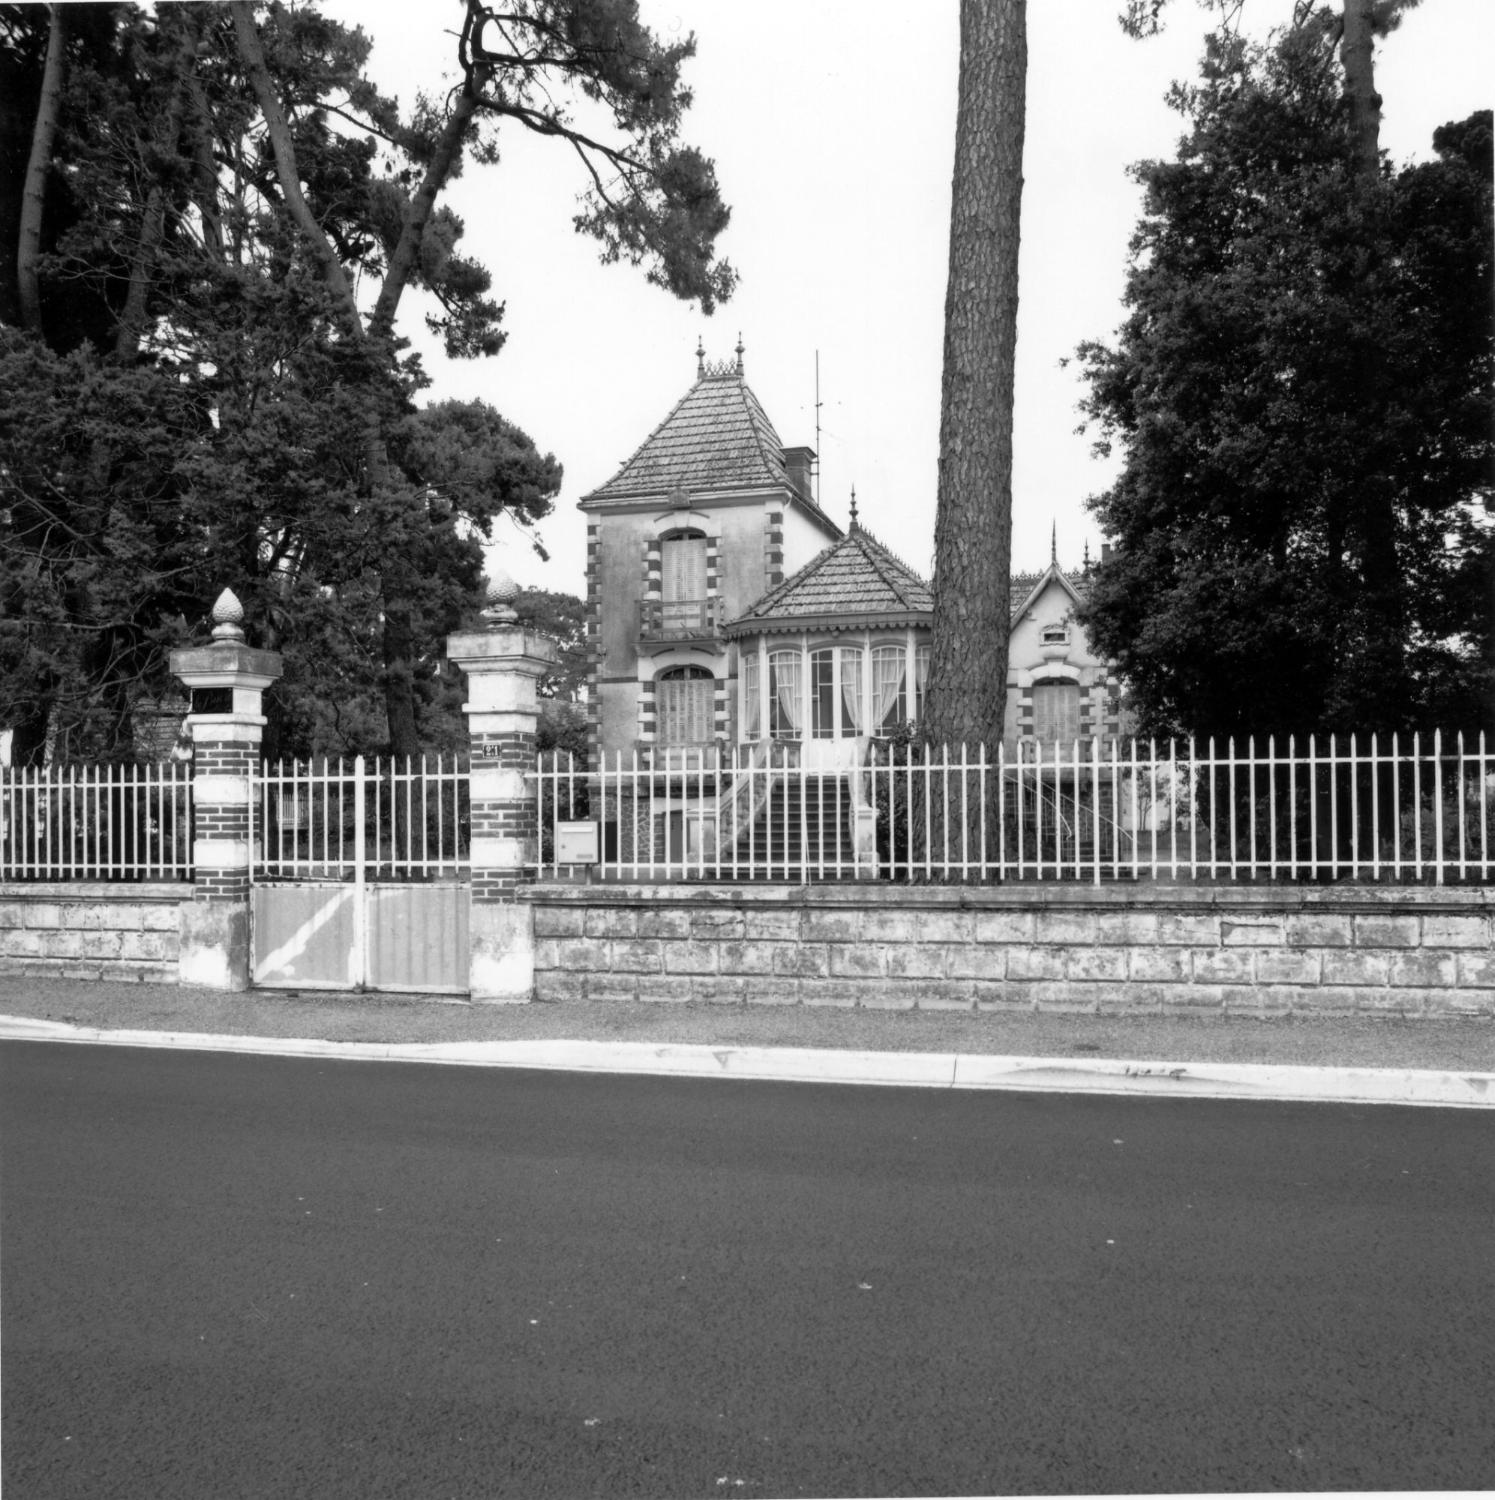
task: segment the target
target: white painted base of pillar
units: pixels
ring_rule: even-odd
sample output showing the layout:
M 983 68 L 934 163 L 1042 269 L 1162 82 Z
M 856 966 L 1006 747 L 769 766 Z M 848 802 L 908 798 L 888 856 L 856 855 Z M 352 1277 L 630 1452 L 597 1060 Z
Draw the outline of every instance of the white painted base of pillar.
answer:
M 527 903 L 474 902 L 471 906 L 469 920 L 470 945 L 469 976 L 470 999 L 475 1003 L 530 1003 L 534 994 L 534 965 L 533 908 Z
M 207 902 L 185 901 L 180 908 L 178 983 L 232 991 L 244 991 L 250 987 L 250 930 L 248 902 Z

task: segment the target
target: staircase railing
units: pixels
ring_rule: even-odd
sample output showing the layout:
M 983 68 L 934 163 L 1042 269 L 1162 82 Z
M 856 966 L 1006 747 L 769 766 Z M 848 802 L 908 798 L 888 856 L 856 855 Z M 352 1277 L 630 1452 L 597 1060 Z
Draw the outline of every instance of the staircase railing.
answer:
M 770 763 L 775 741 L 762 740 L 749 744 L 744 764 L 740 750 L 734 760 L 732 779 L 717 798 L 716 815 L 716 840 L 719 853 L 729 843 L 734 847 L 743 834 L 752 825 L 768 796 L 767 776 L 755 773 L 765 770 Z M 724 829 L 728 830 L 728 840 L 723 839 Z

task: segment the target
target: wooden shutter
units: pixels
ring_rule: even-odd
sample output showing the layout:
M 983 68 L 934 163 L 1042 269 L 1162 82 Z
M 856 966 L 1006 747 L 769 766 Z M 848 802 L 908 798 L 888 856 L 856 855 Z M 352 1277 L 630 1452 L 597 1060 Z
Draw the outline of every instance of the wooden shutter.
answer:
M 711 740 L 714 678 L 698 669 L 686 669 L 691 675 L 661 677 L 656 684 L 660 741 L 665 744 L 686 744 L 703 743 Z
M 665 601 L 703 600 L 706 596 L 706 537 L 683 537 L 666 540 L 663 545 L 663 597 Z

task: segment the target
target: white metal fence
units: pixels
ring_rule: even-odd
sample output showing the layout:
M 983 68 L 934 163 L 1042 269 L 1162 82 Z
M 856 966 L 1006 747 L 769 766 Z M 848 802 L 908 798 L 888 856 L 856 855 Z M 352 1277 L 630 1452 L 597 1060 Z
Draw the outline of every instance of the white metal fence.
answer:
M 459 878 L 468 873 L 469 827 L 468 768 L 463 758 L 440 756 L 265 763 L 254 776 L 255 832 L 251 874 L 257 879 L 409 882 Z
M 606 879 L 817 880 L 843 878 L 944 881 L 1008 880 L 1475 883 L 1495 878 L 1495 760 L 1483 737 L 1434 735 L 1342 735 L 1236 740 L 1024 742 L 1016 750 L 875 746 L 857 767 L 825 770 L 799 763 L 799 745 L 755 746 L 753 753 L 661 757 L 657 763 L 613 755 L 591 772 L 566 757 L 546 757 L 535 774 L 541 822 L 541 874 L 562 874 L 560 823 L 593 820 L 600 830 L 598 875 Z
M 1086 880 L 1487 883 L 1495 878 L 1495 758 L 1485 738 L 1434 735 L 1338 736 L 1216 742 L 1091 740 L 939 752 L 927 747 L 874 746 L 859 764 L 815 766 L 797 742 L 763 742 L 737 752 L 713 745 L 646 758 L 610 756 L 592 771 L 564 756 L 546 756 L 530 779 L 539 805 L 539 874 L 567 873 L 563 822 L 592 823 L 600 836 L 595 874 L 613 880 Z M 465 759 L 438 757 L 276 763 L 252 776 L 252 874 L 259 881 L 427 882 L 465 878 L 469 872 L 469 777 Z M 0 769 L 0 880 L 191 879 L 191 765 Z
M 191 766 L 179 763 L 154 765 L 77 765 L 34 768 L 0 768 L 0 880 L 183 880 L 191 878 Z

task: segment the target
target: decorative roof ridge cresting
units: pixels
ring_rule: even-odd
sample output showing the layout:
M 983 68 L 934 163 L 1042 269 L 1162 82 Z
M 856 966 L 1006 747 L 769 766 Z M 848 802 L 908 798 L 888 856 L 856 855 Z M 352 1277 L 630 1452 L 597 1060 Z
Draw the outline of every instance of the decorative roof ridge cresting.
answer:
M 747 384 L 738 365 L 707 363 L 701 360 L 695 382 L 612 476 L 585 496 L 582 503 L 665 495 L 682 488 L 694 493 L 728 492 L 788 486 L 781 439 L 759 401 Z

